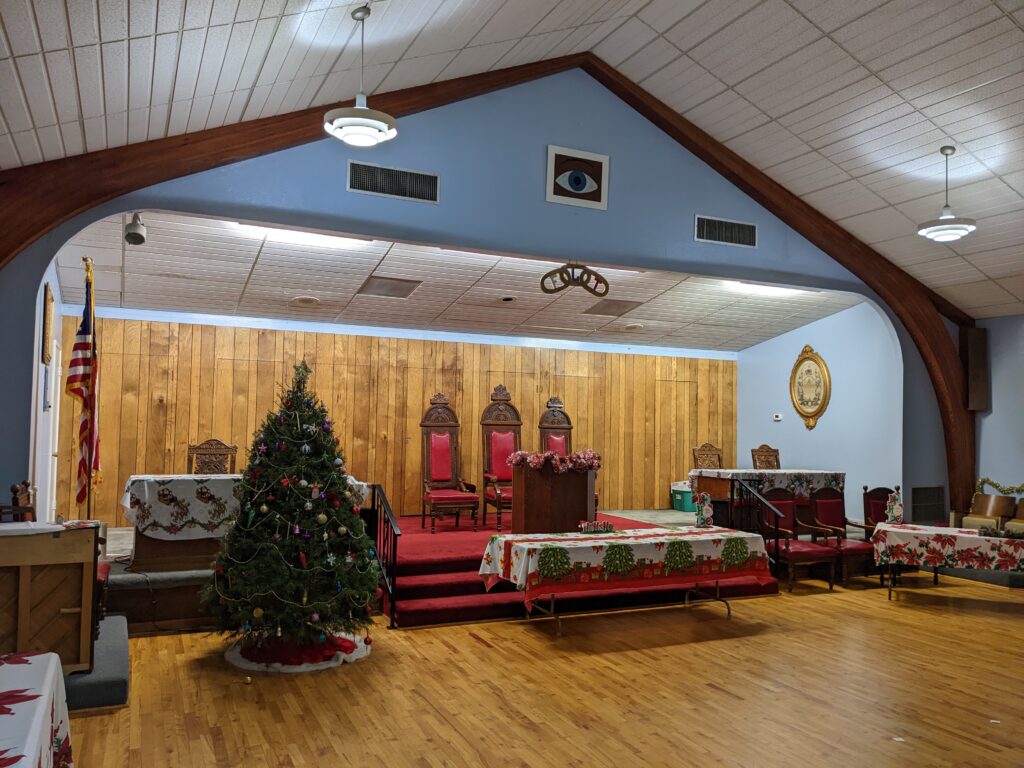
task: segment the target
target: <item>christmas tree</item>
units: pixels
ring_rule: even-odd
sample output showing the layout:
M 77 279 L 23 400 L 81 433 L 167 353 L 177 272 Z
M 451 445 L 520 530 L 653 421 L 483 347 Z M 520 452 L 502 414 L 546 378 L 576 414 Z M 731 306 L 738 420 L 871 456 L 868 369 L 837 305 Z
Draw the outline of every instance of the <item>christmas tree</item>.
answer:
M 378 591 L 379 571 L 372 545 L 352 498 L 344 461 L 325 406 L 306 388 L 311 370 L 304 361 L 295 366 L 294 382 L 280 397 L 279 410 L 270 413 L 254 437 L 239 489 L 240 511 L 214 562 L 214 575 L 203 596 L 209 611 L 219 619 L 221 629 L 241 639 L 241 654 L 251 660 L 302 663 L 323 661 L 354 644 L 344 638 L 371 624 L 370 611 Z

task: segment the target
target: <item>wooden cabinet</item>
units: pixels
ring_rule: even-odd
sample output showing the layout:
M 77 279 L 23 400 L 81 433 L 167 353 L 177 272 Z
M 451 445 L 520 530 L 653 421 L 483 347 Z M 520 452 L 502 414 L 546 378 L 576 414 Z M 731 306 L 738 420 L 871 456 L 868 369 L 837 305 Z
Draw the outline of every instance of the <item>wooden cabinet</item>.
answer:
M 595 471 L 581 472 L 571 471 L 558 475 L 548 464 L 538 470 L 520 466 L 515 467 L 513 472 L 512 533 L 554 533 L 579 531 L 578 525 L 581 520 L 594 521 L 595 513 Z
M 22 535 L 0 537 L 0 653 L 34 651 L 48 651 L 59 654 L 65 673 L 91 668 L 93 644 L 93 600 L 96 576 L 98 527 L 90 527 Z

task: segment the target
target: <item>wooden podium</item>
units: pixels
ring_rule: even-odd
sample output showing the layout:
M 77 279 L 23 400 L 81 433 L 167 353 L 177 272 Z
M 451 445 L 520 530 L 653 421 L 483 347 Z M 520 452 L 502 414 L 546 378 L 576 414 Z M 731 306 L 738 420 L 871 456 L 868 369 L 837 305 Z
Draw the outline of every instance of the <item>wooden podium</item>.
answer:
M 511 529 L 513 533 L 549 533 L 578 532 L 580 520 L 591 521 L 595 520 L 595 471 L 581 472 L 571 471 L 561 474 L 556 474 L 549 464 L 538 470 L 516 465 L 513 470 L 512 521 Z

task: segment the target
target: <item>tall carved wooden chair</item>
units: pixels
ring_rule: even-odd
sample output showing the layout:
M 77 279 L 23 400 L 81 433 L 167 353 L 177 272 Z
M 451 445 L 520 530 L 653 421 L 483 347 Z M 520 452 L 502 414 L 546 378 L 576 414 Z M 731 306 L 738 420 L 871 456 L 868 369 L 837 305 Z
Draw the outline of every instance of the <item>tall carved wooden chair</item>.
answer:
M 792 491 L 780 488 L 766 490 L 763 495 L 781 515 L 778 521 L 779 536 L 777 552 L 775 548 L 774 527 L 775 513 L 767 507 L 762 507 L 761 527 L 769 555 L 786 565 L 788 574 L 788 591 L 792 591 L 797 566 L 825 563 L 829 564 L 829 590 L 834 588 L 835 566 L 841 555 L 836 534 L 828 529 L 804 523 L 798 518 L 796 500 Z M 797 537 L 802 534 L 822 535 L 824 542 L 802 540 Z
M 498 384 L 490 395 L 490 402 L 484 410 L 480 420 L 483 442 L 483 524 L 486 528 L 488 506 L 494 507 L 497 518 L 497 531 L 502 531 L 502 511 L 512 507 L 512 467 L 506 462 L 509 456 L 520 449 L 522 420 L 518 410 L 511 402 L 511 395 L 503 384 Z
M 558 455 L 567 456 L 572 452 L 572 434 L 573 426 L 570 418 L 564 409 L 564 404 L 559 397 L 553 396 L 546 402 L 546 410 L 542 413 L 539 424 L 540 440 L 540 452 L 546 452 L 550 451 Z
M 780 469 L 780 461 L 779 450 L 771 447 L 766 444 L 763 444 L 751 450 L 752 460 L 752 465 L 755 470 L 775 470 Z
M 570 418 L 564 409 L 564 405 L 559 397 L 553 396 L 546 402 L 546 410 L 542 413 L 539 424 L 540 440 L 540 451 L 545 453 L 549 451 L 561 456 L 568 456 L 572 451 L 572 434 L 573 426 Z M 599 492 L 595 491 L 595 509 L 599 508 Z
M 876 524 L 887 520 L 887 504 L 889 496 L 894 492 L 899 493 L 901 487 L 897 484 L 894 488 L 876 487 L 869 490 L 867 486 L 863 486 L 863 506 L 864 520 L 862 524 L 848 520 L 848 524 L 863 530 L 865 541 L 870 541 L 875 528 Z
M 217 439 L 212 438 L 196 445 L 189 445 L 187 456 L 187 474 L 234 474 L 236 470 L 236 458 L 238 449 L 236 445 L 229 445 Z
M 11 486 L 12 502 L 11 506 L 0 505 L 0 523 L 17 522 L 31 522 L 36 519 L 30 482 L 26 481 Z
M 425 527 L 426 511 L 430 512 L 432 534 L 436 532 L 436 519 L 448 512 L 455 512 L 455 523 L 458 528 L 460 511 L 465 510 L 471 512 L 474 532 L 477 528 L 479 501 L 475 486 L 464 482 L 461 476 L 460 449 L 459 439 L 460 431 L 459 422 L 447 396 L 441 392 L 431 396 L 430 404 L 421 421 L 422 445 L 421 465 L 422 469 L 423 494 L 421 506 L 421 527 Z
M 845 583 L 848 570 L 848 564 L 853 561 L 863 561 L 865 565 L 865 574 L 867 574 L 873 561 L 874 555 L 873 545 L 870 541 L 857 539 L 851 540 L 847 537 L 847 525 L 861 528 L 866 527 L 849 520 L 846 516 L 844 493 L 834 488 L 825 487 L 812 491 L 809 498 L 812 525 L 828 529 L 839 538 L 841 580 Z
M 699 469 L 723 469 L 722 450 L 708 442 L 706 442 L 700 446 L 692 449 L 693 461 L 694 468 Z

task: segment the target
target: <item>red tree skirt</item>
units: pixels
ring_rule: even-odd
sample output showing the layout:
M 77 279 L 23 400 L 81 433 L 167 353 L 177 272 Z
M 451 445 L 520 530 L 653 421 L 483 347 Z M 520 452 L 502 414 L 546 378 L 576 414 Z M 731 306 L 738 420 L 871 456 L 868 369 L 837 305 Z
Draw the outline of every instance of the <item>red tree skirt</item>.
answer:
M 267 640 L 261 644 L 248 647 L 242 646 L 240 650 L 242 656 L 249 661 L 264 664 L 277 663 L 287 665 L 316 664 L 330 660 L 339 652 L 348 655 L 357 649 L 356 643 L 346 637 L 327 637 L 324 643 L 309 645 L 300 645 L 275 639 Z

